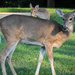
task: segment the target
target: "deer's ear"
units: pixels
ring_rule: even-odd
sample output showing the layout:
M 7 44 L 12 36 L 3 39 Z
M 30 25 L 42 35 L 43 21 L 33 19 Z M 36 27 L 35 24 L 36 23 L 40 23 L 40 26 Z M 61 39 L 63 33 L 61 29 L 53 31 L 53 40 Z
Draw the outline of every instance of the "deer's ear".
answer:
M 36 5 L 35 8 L 37 11 L 39 9 L 39 5 Z
M 75 16 L 75 12 L 74 10 L 71 14 L 74 16 Z
M 58 9 L 56 9 L 56 13 L 61 17 L 63 17 L 64 14 L 63 11 L 62 11 Z
M 33 7 L 31 3 L 30 2 L 30 7 L 32 10 Z

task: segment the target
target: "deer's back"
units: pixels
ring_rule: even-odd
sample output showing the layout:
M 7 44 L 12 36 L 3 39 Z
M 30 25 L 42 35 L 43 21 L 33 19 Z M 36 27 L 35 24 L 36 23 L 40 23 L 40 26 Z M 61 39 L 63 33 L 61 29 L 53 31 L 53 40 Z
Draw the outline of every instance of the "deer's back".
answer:
M 42 8 L 40 8 L 37 13 L 39 15 L 37 16 L 45 19 L 49 19 L 50 18 L 50 14 L 46 9 Z
M 49 13 L 46 9 L 42 8 L 41 7 L 38 11 L 43 13 L 47 13 L 48 14 Z
M 12 37 L 12 35 L 14 39 L 16 36 L 17 40 L 19 38 L 28 38 L 30 40 L 37 40 L 37 38 L 39 42 L 41 39 L 43 40 L 47 34 L 48 33 L 49 25 L 49 21 L 48 20 L 44 20 L 39 18 L 35 18 L 30 16 L 18 15 L 12 15 L 8 16 L 2 19 L 1 22 L 1 28 L 2 32 L 5 37 Z M 39 41 L 40 36 L 41 38 Z

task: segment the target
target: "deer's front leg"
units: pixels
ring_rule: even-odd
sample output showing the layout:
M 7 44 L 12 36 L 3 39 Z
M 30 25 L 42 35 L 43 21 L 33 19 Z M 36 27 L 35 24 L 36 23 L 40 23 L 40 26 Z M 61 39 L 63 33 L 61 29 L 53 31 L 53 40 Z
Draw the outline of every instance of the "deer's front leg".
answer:
M 53 63 L 53 59 L 52 46 L 50 44 L 46 44 L 46 48 L 49 59 L 51 65 L 52 75 L 56 75 Z
M 46 52 L 45 47 L 41 47 L 39 57 L 37 69 L 35 75 L 39 75 L 39 73 L 40 67 L 44 57 L 45 53 Z
M 8 55 L 6 59 L 11 70 L 13 75 L 17 75 L 16 71 L 15 71 L 11 61 L 12 55 L 15 49 L 15 46 L 14 48 L 9 55 L 9 57 Z

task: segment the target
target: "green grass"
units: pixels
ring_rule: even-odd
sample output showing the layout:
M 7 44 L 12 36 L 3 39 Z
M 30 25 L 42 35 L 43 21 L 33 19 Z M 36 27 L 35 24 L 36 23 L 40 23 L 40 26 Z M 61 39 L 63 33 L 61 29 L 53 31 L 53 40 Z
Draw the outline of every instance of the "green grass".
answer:
M 34 75 L 35 73 L 38 62 L 39 55 L 40 49 L 40 47 L 36 46 L 32 46 L 28 45 L 18 44 L 18 45 L 13 55 L 12 59 L 12 63 L 18 75 Z M 75 18 L 74 20 L 74 31 L 70 39 L 64 43 L 61 47 L 57 49 L 53 49 L 54 63 L 54 65 L 57 75 L 75 75 Z M 50 65 L 47 54 L 45 54 L 45 56 L 41 66 L 40 73 L 39 75 L 51 75 L 51 70 Z M 55 14 L 57 13 L 52 13 L 51 15 L 51 19 L 54 20 L 55 20 L 60 23 L 63 24 L 63 22 L 62 18 L 58 17 L 59 16 Z M 5 45 L 5 41 L 3 37 L 2 35 L 2 43 L 0 45 L 0 54 L 3 49 L 4 49 Z M 6 62 L 6 67 L 7 73 L 8 75 L 12 75 L 12 74 L 9 67 L 8 68 L 8 64 Z M 69 10 L 70 13 L 71 11 L 70 9 L 62 9 L 64 10 L 65 13 L 66 11 L 67 10 L 67 14 L 68 12 L 68 10 Z M 0 75 L 2 75 L 1 68 L 0 66 Z M 55 10 L 54 8 L 53 10 Z
M 2 13 L 3 12 L 30 12 L 30 8 L 13 8 L 9 7 L 11 8 L 0 8 L 0 12 Z M 56 9 L 60 9 L 64 12 L 70 12 L 75 10 L 75 9 L 68 9 L 62 8 L 58 8 Z M 54 13 L 55 13 L 55 8 L 46 8 L 49 12 Z
M 0 12 L 2 13 L 3 12 L 30 12 L 30 8 L 0 8 Z

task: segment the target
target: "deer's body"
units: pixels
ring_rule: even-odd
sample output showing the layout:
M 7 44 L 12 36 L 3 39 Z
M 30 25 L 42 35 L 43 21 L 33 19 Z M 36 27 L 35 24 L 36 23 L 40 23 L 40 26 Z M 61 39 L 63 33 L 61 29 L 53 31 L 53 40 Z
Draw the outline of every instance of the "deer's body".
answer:
M 52 45 L 52 43 L 55 44 L 53 45 L 58 44 L 56 45 L 60 47 L 64 41 L 68 40 L 67 39 L 67 38 L 66 37 L 69 37 L 71 32 L 69 34 L 68 30 L 67 32 L 65 32 L 61 29 L 63 29 L 63 26 L 56 22 L 52 20 L 48 21 L 49 20 L 43 20 L 38 18 L 34 18 L 29 16 L 16 15 L 12 15 L 8 16 L 2 19 L 1 22 L 2 20 L 1 24 L 2 28 L 1 26 L 1 30 L 5 38 L 7 37 L 9 38 L 5 40 L 10 41 L 12 42 L 14 38 L 16 40 L 22 40 L 20 41 L 26 44 L 32 44 L 27 42 L 35 42 L 33 43 L 37 42 L 39 45 L 43 46 L 44 44 L 44 40 L 47 40 L 48 39 Z M 36 29 L 36 34 L 35 32 Z M 36 45 L 38 44 L 33 44 Z M 8 24 L 7 22 L 8 20 Z M 10 24 L 11 22 L 11 26 Z M 64 34 L 65 36 L 63 36 Z M 64 39 L 65 38 L 66 38 L 65 40 Z M 52 46 L 54 47 L 56 46 L 54 46 Z M 13 35 L 10 35 L 11 34 Z M 10 38 L 12 39 L 9 39 Z
M 16 15 L 11 15 L 6 17 L 5 17 L 0 20 L 0 24 L 1 32 L 3 33 L 4 37 L 6 40 L 6 46 L 5 48 L 0 55 L 0 61 L 2 69 L 2 71 L 3 75 L 7 75 L 5 67 L 5 61 L 6 59 L 8 63 L 13 74 L 13 75 L 17 75 L 11 63 L 11 58 L 14 51 L 19 41 L 20 42 L 21 42 L 25 44 L 37 45 L 41 46 L 40 54 L 39 56 L 39 60 L 37 68 L 35 75 L 38 75 L 39 74 L 40 66 L 41 64 L 46 51 L 47 51 L 48 56 L 51 64 L 52 74 L 52 75 L 56 75 L 53 64 L 53 59 L 52 48 L 57 48 L 61 46 L 62 44 L 63 43 L 69 39 L 73 31 L 73 20 L 70 20 L 70 23 L 66 22 L 65 24 L 67 24 L 63 26 L 55 21 L 51 20 L 46 20 L 38 18 L 30 17 L 32 16 Z M 62 11 L 58 10 L 56 11 L 60 11 L 60 12 Z M 64 18 L 65 20 L 65 17 Z M 67 29 L 69 30 L 66 30 Z
M 46 10 L 47 9 L 42 8 L 38 9 L 38 12 L 37 10 L 35 15 L 40 18 L 44 19 L 48 19 L 49 21 L 50 17 L 50 13 Z M 34 11 L 34 10 L 33 9 L 33 11 Z M 32 13 L 33 13 L 33 12 L 32 11 Z
M 34 9 L 32 5 L 30 2 L 31 14 L 32 16 L 36 16 L 35 15 L 40 18 L 44 19 L 48 19 L 49 21 L 50 17 L 50 13 L 44 8 L 40 8 L 39 10 L 39 5 L 36 5 Z

